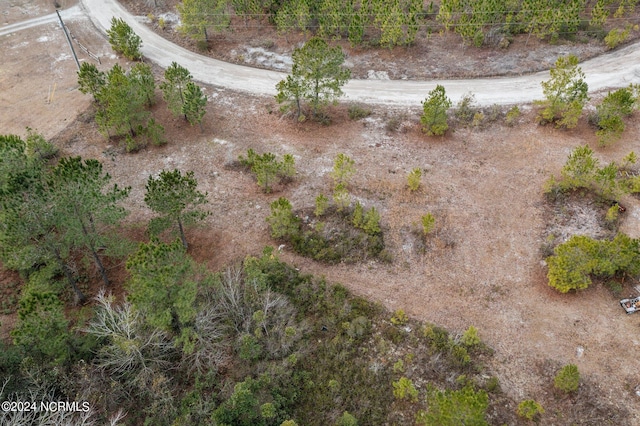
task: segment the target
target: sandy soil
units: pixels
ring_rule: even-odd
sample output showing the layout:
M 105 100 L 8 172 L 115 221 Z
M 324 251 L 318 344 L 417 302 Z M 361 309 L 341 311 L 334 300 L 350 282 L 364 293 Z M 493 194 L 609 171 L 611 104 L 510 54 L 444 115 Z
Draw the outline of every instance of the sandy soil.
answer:
M 604 400 L 632 412 L 632 424 L 640 424 L 640 398 L 633 392 L 640 382 L 637 372 L 638 319 L 623 313 L 615 297 L 599 284 L 578 294 L 560 295 L 547 286 L 540 250 L 548 233 L 549 209 L 542 196 L 542 183 L 553 173 L 558 173 L 568 154 L 576 145 L 589 143 L 603 162 L 619 160 L 631 150 L 640 152 L 640 122 L 634 117 L 621 141 L 606 149 L 597 149 L 592 129 L 583 121 L 576 130 L 562 131 L 533 124 L 535 112 L 525 107 L 523 116 L 514 128 L 495 123 L 485 129 L 459 128 L 444 138 L 428 138 L 419 131 L 416 108 L 393 109 L 374 106 L 373 116 L 358 122 L 349 121 L 343 107 L 333 111 L 333 125 L 297 124 L 276 114 L 272 97 L 251 97 L 212 86 L 204 88 L 212 101 L 204 122 L 204 132 L 168 115 L 160 101 L 154 113 L 167 130 L 169 145 L 129 155 L 99 136 L 87 111 L 91 100 L 77 90 L 74 66 L 62 30 L 54 23 L 0 37 L 0 123 L 3 133 L 24 134 L 25 125 L 36 129 L 59 145 L 63 154 L 99 158 L 118 183 L 133 187 L 128 205 L 130 226 L 150 218 L 141 200 L 148 175 L 166 169 L 194 170 L 201 187 L 209 193 L 211 215 L 204 226 L 189 231 L 192 255 L 216 269 L 272 244 L 264 221 L 271 201 L 284 195 L 297 207 L 311 206 L 317 193 L 330 191 L 328 174 L 336 153 L 344 152 L 356 161 L 358 171 L 350 190 L 366 206 L 376 206 L 381 213 L 388 247 L 395 260 L 389 265 L 376 262 L 328 267 L 300 257 L 284 248 L 281 256 L 306 272 L 320 274 L 394 310 L 401 308 L 413 317 L 441 325 L 456 333 L 476 325 L 483 340 L 496 350 L 489 368 L 499 376 L 503 391 L 516 400 L 531 398 L 544 402 L 550 399 L 551 375 L 540 375 L 543 363 L 576 363 L 586 379 L 599 383 Z M 293 153 L 299 173 L 294 183 L 271 195 L 262 194 L 250 175 L 225 167 L 251 147 L 260 152 Z M 108 45 L 86 18 L 67 22 L 72 33 L 102 59 L 101 69 L 107 69 L 116 61 Z M 6 24 L 53 12 L 50 2 L 16 1 L 1 5 Z M 438 227 L 423 254 L 412 232 L 426 212 L 434 213 Z M 425 169 L 422 189 L 413 195 L 405 188 L 407 172 L 416 166 Z M 638 211 L 632 209 L 623 217 L 623 226 L 637 230 Z M 393 117 L 401 117 L 400 131 L 388 132 L 384 127 Z M 630 282 L 623 291 L 632 292 Z M 92 60 L 79 52 L 82 60 Z

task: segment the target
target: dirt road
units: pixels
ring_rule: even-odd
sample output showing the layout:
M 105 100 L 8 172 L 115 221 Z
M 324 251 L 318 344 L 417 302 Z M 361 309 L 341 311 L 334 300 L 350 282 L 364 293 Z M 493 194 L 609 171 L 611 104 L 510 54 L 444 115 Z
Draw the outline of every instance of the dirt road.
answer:
M 143 40 L 142 53 L 150 60 L 165 68 L 175 61 L 190 70 L 195 79 L 204 83 L 260 95 L 275 95 L 275 84 L 285 77 L 283 73 L 235 65 L 199 55 L 175 45 L 159 36 L 129 13 L 116 0 L 80 0 L 96 26 L 104 33 L 109 26 L 112 17 L 119 17 L 126 21 Z M 460 80 L 418 81 L 388 80 L 351 80 L 344 88 L 345 98 L 350 101 L 401 106 L 417 106 L 438 83 L 444 86 L 449 97 L 455 102 L 468 92 L 473 92 L 479 105 L 528 103 L 543 97 L 540 82 L 548 78 L 548 71 L 517 77 L 506 77 Z M 631 83 L 640 83 L 640 42 L 616 51 L 587 61 L 581 65 L 592 93 L 610 88 L 626 86 Z

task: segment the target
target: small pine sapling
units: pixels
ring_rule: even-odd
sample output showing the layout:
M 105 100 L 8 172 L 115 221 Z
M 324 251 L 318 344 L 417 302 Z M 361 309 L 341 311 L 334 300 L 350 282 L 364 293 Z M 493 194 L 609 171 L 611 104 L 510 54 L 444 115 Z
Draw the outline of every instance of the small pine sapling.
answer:
M 536 420 L 540 415 L 544 414 L 545 410 L 543 408 L 539 403 L 531 399 L 521 401 L 517 408 L 517 415 L 522 418 L 530 421 L 532 420 Z
M 353 226 L 357 228 L 361 228 L 363 226 L 364 222 L 364 211 L 363 207 L 358 200 L 355 205 L 354 210 L 352 216 L 352 222 Z
M 343 211 L 346 208 L 350 205 L 351 201 L 351 197 L 345 185 L 341 183 L 336 185 L 333 194 L 333 199 L 336 206 L 339 212 Z
M 407 181 L 409 189 L 413 192 L 418 190 L 420 186 L 421 183 L 422 171 L 420 168 L 413 168 L 409 173 L 407 177 Z
M 279 199 L 271 203 L 271 215 L 265 219 L 269 223 L 271 230 L 271 236 L 276 239 L 281 238 L 288 238 L 299 233 L 300 219 L 293 214 L 292 210 L 292 206 L 288 199 L 281 197 Z
M 355 167 L 355 162 L 349 157 L 343 153 L 339 153 L 334 160 L 333 170 L 331 173 L 336 189 L 338 185 L 343 185 L 346 187 L 349 183 L 350 179 L 354 176 L 356 172 Z
M 364 222 L 362 228 L 367 234 L 371 235 L 375 235 L 381 233 L 381 229 L 379 224 L 380 216 L 377 210 L 373 207 L 365 213 Z
M 318 217 L 322 216 L 325 212 L 328 206 L 329 200 L 324 194 L 320 194 L 316 197 L 315 202 L 315 209 L 314 213 L 316 217 Z
M 421 220 L 423 233 L 425 236 L 432 232 L 435 227 L 435 218 L 431 213 L 427 213 L 427 214 L 422 216 Z
M 568 364 L 563 367 L 557 374 L 554 379 L 554 387 L 557 389 L 566 393 L 570 393 L 575 391 L 579 388 L 580 376 L 578 368 L 575 364 Z

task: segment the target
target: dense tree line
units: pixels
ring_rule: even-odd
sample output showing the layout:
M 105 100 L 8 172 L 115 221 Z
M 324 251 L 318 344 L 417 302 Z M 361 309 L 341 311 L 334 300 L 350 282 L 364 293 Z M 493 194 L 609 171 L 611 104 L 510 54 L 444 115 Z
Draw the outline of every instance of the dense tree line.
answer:
M 626 0 L 479 0 L 443 0 L 426 4 L 420 0 L 350 0 L 346 1 L 332 0 L 311 1 L 307 0 L 184 0 L 178 7 L 182 19 L 181 29 L 183 33 L 197 40 L 208 41 L 210 31 L 220 32 L 229 28 L 234 16 L 240 17 L 245 26 L 250 21 L 255 25 L 272 24 L 282 33 L 293 31 L 310 31 L 316 35 L 328 38 L 347 38 L 354 46 L 366 43 L 389 47 L 413 44 L 419 31 L 436 32 L 442 29 L 459 34 L 466 43 L 480 46 L 488 42 L 497 43 L 506 38 L 523 33 L 554 40 L 560 37 L 568 38 L 576 34 L 579 29 L 586 29 L 594 33 L 600 33 L 611 17 L 617 21 L 634 11 L 636 1 Z

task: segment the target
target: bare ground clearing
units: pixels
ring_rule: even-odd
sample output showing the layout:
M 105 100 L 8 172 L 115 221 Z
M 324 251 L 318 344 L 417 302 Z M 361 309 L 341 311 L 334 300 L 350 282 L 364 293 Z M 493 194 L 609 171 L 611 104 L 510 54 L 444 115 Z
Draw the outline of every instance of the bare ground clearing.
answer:
M 98 134 L 87 111 L 91 99 L 77 91 L 76 69 L 59 26 L 51 24 L 0 38 L 0 132 L 24 134 L 25 125 L 36 129 L 59 145 L 63 154 L 99 158 L 118 183 L 134 187 L 129 202 L 130 224 L 145 222 L 150 216 L 141 201 L 147 176 L 165 169 L 194 170 L 201 188 L 209 192 L 211 215 L 205 226 L 189 231 L 193 255 L 216 269 L 272 244 L 264 221 L 271 201 L 286 195 L 296 207 L 310 206 L 319 192 L 329 193 L 329 171 L 336 153 L 344 152 L 355 160 L 358 171 L 351 189 L 364 205 L 378 207 L 394 263 L 326 266 L 297 256 L 284 249 L 282 257 L 307 272 L 320 274 L 394 310 L 401 308 L 414 317 L 460 332 L 474 324 L 482 337 L 496 352 L 490 368 L 499 376 L 503 390 L 517 401 L 526 398 L 548 401 L 551 377 L 537 374 L 544 362 L 576 363 L 585 377 L 601 385 L 601 390 L 612 406 L 629 409 L 634 424 L 639 424 L 640 399 L 633 391 L 640 381 L 637 370 L 638 318 L 624 315 L 615 298 L 599 284 L 579 294 L 560 295 L 547 286 L 539 250 L 545 240 L 547 210 L 540 188 L 551 173 L 558 173 L 569 152 L 577 145 L 589 143 L 603 162 L 619 160 L 631 150 L 640 152 L 640 124 L 635 116 L 621 141 L 606 149 L 595 148 L 595 136 L 584 120 L 577 129 L 566 132 L 533 124 L 534 111 L 526 110 L 518 125 L 512 128 L 493 123 L 485 130 L 460 128 L 445 138 L 429 138 L 421 134 L 416 123 L 419 111 L 375 108 L 372 117 L 358 122 L 349 121 L 343 108 L 334 111 L 334 123 L 327 127 L 312 123 L 299 125 L 270 111 L 276 110 L 272 99 L 246 97 L 214 87 L 205 88 L 212 101 L 204 122 L 205 133 L 167 115 L 161 103 L 156 109 L 157 117 L 167 130 L 169 145 L 134 154 L 125 154 Z M 294 154 L 300 175 L 283 192 L 263 195 L 248 174 L 224 168 L 248 149 Z M 105 40 L 93 30 L 87 19 L 68 22 L 70 30 L 103 59 L 100 69 L 108 69 L 115 61 Z M 439 229 L 425 254 L 416 252 L 410 230 L 427 211 L 435 214 Z M 15 2 L 6 7 L 5 18 L 23 19 L 13 7 L 34 15 L 52 13 L 50 2 Z M 407 172 L 416 166 L 425 169 L 422 191 L 412 195 L 405 189 Z M 407 117 L 401 131 L 389 133 L 384 128 L 390 117 Z M 622 224 L 637 230 L 637 223 Z

